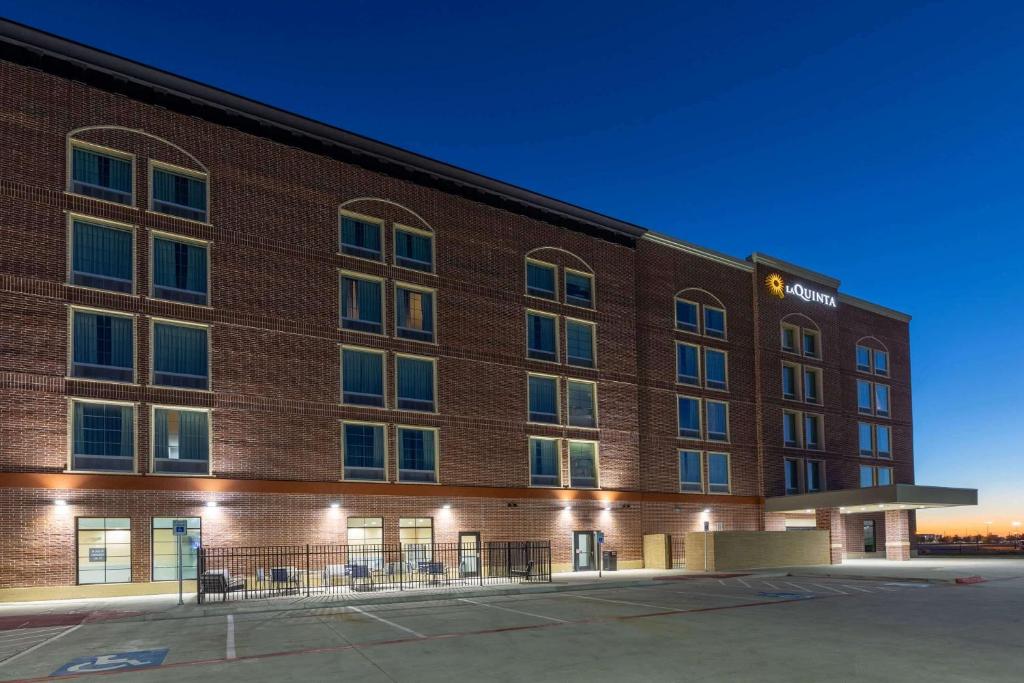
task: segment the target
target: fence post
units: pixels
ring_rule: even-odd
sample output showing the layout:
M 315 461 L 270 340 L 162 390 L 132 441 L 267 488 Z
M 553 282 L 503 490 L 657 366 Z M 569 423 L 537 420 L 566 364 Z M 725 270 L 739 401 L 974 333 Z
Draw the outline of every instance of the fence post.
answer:
M 400 571 L 400 575 L 399 588 L 400 592 L 404 590 L 404 573 L 405 563 L 403 558 L 403 554 L 401 545 L 400 543 L 398 551 L 398 562 Z
M 309 597 L 310 595 L 310 547 L 308 543 L 306 546 L 306 561 L 305 570 L 306 596 Z
M 201 545 L 198 549 L 197 576 L 197 604 L 202 604 L 203 600 L 202 581 L 202 577 L 204 569 L 205 560 L 204 556 L 205 554 L 205 550 Z

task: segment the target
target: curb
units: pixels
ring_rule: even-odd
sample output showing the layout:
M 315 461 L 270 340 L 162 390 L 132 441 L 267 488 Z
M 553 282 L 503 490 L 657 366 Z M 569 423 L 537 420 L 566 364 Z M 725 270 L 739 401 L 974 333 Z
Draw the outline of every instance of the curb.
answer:
M 806 573 L 790 572 L 785 575 L 792 577 L 807 578 L 824 578 L 873 581 L 887 581 L 911 583 L 940 584 L 952 584 L 958 582 L 957 577 L 917 577 L 895 576 L 867 575 L 858 575 L 843 573 L 828 572 L 812 573 Z

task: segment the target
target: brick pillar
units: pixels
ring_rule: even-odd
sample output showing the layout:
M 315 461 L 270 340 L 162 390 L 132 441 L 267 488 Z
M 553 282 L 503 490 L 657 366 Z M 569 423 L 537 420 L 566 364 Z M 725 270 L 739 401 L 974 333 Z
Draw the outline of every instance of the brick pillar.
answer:
M 846 553 L 845 540 L 845 526 L 843 518 L 838 508 L 826 508 L 816 510 L 816 525 L 818 529 L 830 531 L 830 564 L 842 564 Z
M 887 560 L 905 561 L 910 559 L 910 533 L 909 516 L 907 510 L 886 510 L 885 515 L 885 548 Z

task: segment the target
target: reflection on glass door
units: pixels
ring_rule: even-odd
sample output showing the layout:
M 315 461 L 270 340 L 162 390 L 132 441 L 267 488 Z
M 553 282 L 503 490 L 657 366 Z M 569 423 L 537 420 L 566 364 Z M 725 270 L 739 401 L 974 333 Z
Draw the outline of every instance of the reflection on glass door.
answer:
M 77 518 L 77 550 L 78 584 L 118 583 L 131 581 L 131 541 L 130 518 Z
M 865 520 L 863 524 L 864 548 L 864 552 L 868 553 L 872 553 L 876 552 L 875 520 Z
M 594 550 L 593 531 L 573 531 L 574 571 L 591 571 L 596 570 L 596 564 Z
M 479 576 L 480 568 L 480 536 L 479 532 L 459 532 L 459 562 L 460 576 L 465 577 L 474 577 Z

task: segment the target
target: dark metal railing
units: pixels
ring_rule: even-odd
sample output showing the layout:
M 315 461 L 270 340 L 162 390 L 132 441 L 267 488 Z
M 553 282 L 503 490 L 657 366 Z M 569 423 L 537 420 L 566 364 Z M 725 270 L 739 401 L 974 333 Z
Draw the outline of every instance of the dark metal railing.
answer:
M 422 544 L 266 546 L 260 547 L 200 547 L 198 551 L 198 601 L 249 599 L 291 595 L 320 595 L 376 591 L 398 591 L 431 588 L 453 588 L 501 584 L 551 581 L 551 550 L 549 541 L 499 541 L 471 547 L 456 543 Z

